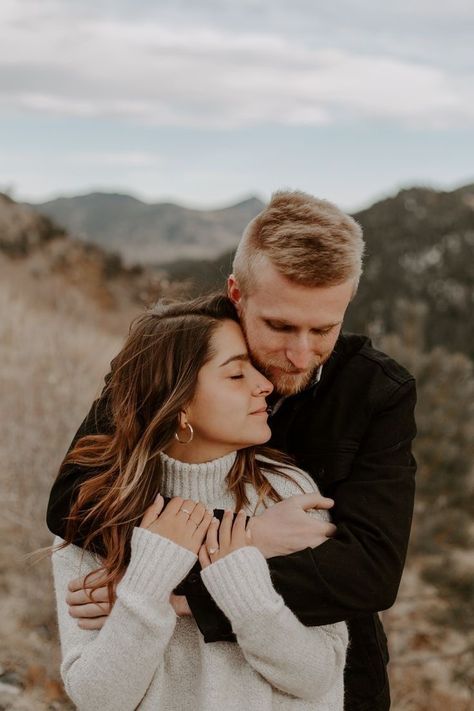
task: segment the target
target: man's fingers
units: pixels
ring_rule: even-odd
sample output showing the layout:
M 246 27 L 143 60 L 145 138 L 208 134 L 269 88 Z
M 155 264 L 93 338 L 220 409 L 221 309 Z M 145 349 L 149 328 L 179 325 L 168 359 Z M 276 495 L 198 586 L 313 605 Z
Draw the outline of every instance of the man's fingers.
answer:
M 91 589 L 82 590 L 82 589 L 75 592 L 68 592 L 66 595 L 66 601 L 68 605 L 82 605 L 92 602 L 108 602 L 108 594 L 107 587 L 101 587 L 91 592 Z
M 332 523 L 327 521 L 323 521 L 312 516 L 308 523 L 311 527 L 307 529 L 313 531 L 313 533 L 318 537 L 329 538 L 334 536 L 337 531 L 337 527 Z
M 323 535 L 329 538 L 335 535 L 337 531 L 337 527 L 333 524 L 331 523 L 327 523 L 326 525 L 325 523 L 325 527 L 323 530 Z
M 105 581 L 106 576 L 106 572 L 102 569 L 95 571 L 87 576 L 87 587 L 90 587 L 91 583 L 99 581 Z M 73 579 L 68 583 L 68 590 L 72 592 L 80 590 L 84 588 L 84 584 L 86 576 Z
M 316 492 L 312 493 L 298 494 L 284 500 L 287 501 L 293 500 L 293 501 L 305 510 L 313 508 L 322 509 L 330 509 L 334 504 L 334 500 L 323 496 L 319 493 Z
M 96 618 L 84 619 L 79 619 L 77 624 L 81 629 L 92 630 L 97 630 L 102 628 L 106 621 L 108 617 L 94 617 Z
M 74 605 L 68 609 L 70 616 L 76 618 L 94 618 L 109 615 L 112 607 L 109 603 L 102 603 L 98 604 L 90 603 L 89 604 L 79 605 Z

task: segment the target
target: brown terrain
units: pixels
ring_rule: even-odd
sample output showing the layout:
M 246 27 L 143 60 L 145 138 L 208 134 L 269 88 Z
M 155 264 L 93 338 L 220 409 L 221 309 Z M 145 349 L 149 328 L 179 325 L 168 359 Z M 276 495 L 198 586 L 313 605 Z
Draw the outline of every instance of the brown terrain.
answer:
M 0 373 L 2 433 L 0 495 L 3 506 L 0 522 L 0 710 L 25 711 L 74 708 L 66 698 L 59 675 L 59 648 L 49 559 L 30 556 L 34 551 L 51 544 L 52 537 L 44 522 L 50 487 L 69 442 L 101 387 L 109 362 L 119 348 L 131 318 L 160 295 L 179 294 L 183 286 L 169 281 L 162 272 L 124 266 L 118 257 L 73 239 L 46 218 L 0 194 L 0 299 L 2 304 Z M 397 604 L 382 615 L 390 641 L 393 708 L 397 711 L 467 711 L 474 708 L 472 666 L 474 650 L 472 577 L 474 560 L 469 544 L 474 534 L 469 499 L 472 495 L 473 413 L 474 391 L 471 360 L 467 356 L 440 348 L 421 352 L 416 321 L 424 320 L 423 309 L 414 304 L 400 302 L 397 306 L 407 325 L 402 333 L 382 336 L 379 344 L 416 374 L 419 386 L 417 458 L 419 463 L 419 493 L 411 549 Z

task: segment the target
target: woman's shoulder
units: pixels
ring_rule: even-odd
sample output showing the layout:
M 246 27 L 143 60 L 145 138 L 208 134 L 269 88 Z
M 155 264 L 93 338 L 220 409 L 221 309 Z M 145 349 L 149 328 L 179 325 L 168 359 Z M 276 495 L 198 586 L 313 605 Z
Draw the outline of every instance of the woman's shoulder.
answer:
M 319 489 L 316 483 L 307 472 L 294 465 L 279 462 L 258 453 L 257 458 L 262 465 L 262 470 L 267 478 L 278 493 L 284 496 L 290 496 L 303 493 L 319 493 Z M 265 464 L 270 464 L 276 466 L 279 472 L 283 473 L 290 477 L 290 480 L 271 469 L 265 467 Z
M 262 465 L 262 470 L 270 483 L 280 496 L 284 499 L 295 495 L 309 493 L 320 493 L 318 486 L 308 473 L 294 465 L 284 464 L 269 458 L 258 454 L 257 459 Z M 330 514 L 325 509 L 307 509 L 308 514 L 324 521 L 330 521 Z M 289 478 L 281 476 L 278 472 L 265 468 L 265 464 L 276 465 L 279 471 L 287 475 Z M 273 501 L 269 500 L 268 503 L 273 506 Z
M 73 544 L 68 544 L 61 548 L 60 546 L 65 543 L 64 539 L 56 535 L 52 544 L 53 548 L 51 558 L 54 566 L 63 565 L 74 568 L 80 574 L 85 574 L 95 569 L 102 564 L 101 559 L 97 556 L 82 548 Z

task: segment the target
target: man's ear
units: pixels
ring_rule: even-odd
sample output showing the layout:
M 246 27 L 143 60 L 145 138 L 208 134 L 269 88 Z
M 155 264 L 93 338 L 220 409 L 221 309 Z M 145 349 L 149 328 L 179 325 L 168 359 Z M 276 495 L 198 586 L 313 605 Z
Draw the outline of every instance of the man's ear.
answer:
M 234 274 L 229 274 L 227 281 L 227 290 L 228 296 L 237 308 L 239 308 L 242 297 L 241 291 L 239 287 L 238 283 Z

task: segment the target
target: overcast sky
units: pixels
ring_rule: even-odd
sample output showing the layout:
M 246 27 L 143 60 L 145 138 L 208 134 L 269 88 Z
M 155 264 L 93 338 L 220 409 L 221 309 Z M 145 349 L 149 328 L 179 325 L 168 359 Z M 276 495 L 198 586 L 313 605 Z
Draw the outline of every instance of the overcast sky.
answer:
M 474 2 L 461 0 L 401 0 L 388 6 L 381 2 L 340 0 L 332 4 L 315 0 L 108 0 L 0 0 L 0 188 L 13 187 L 16 198 L 38 200 L 97 189 L 129 192 L 149 201 L 169 200 L 201 207 L 229 204 L 253 193 L 267 199 L 272 190 L 281 187 L 304 189 L 354 210 L 405 185 L 422 184 L 448 189 L 474 180 Z

